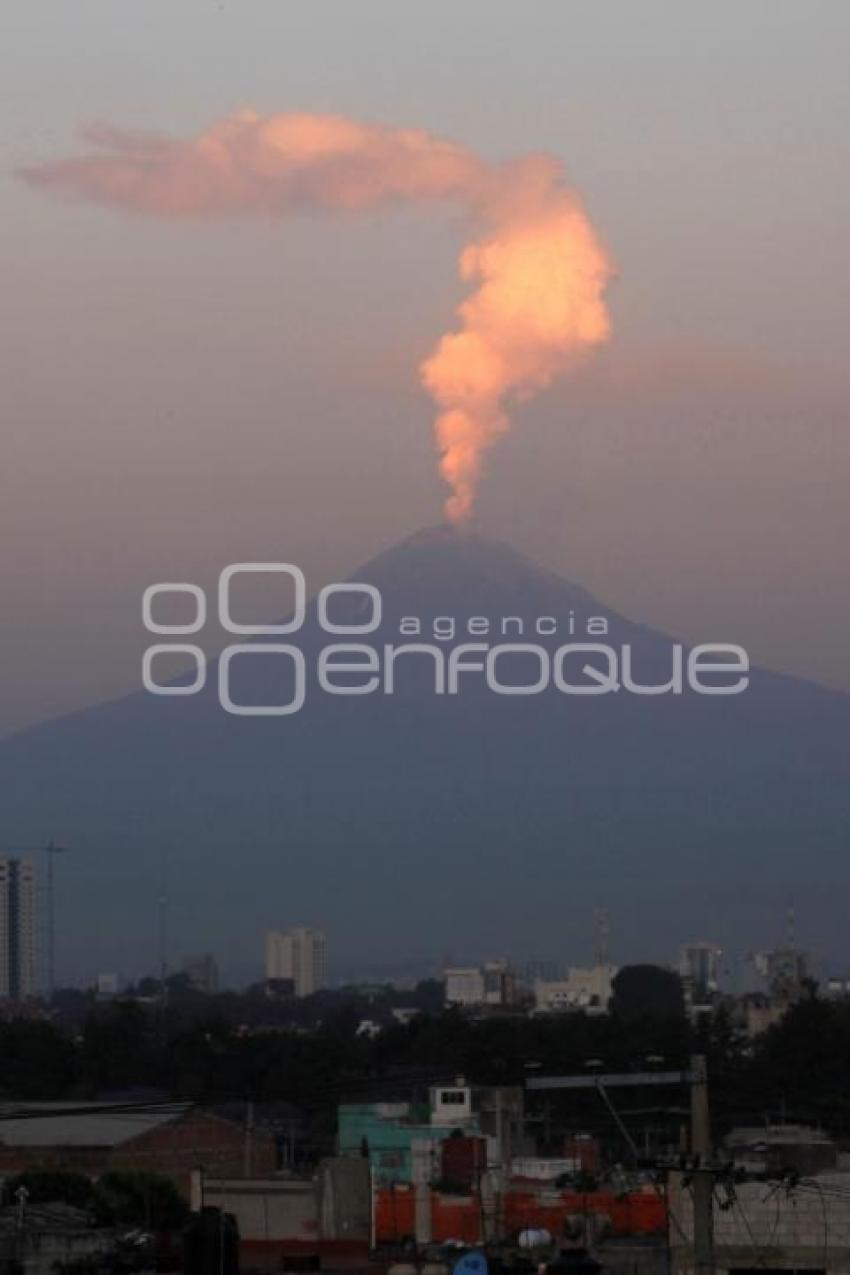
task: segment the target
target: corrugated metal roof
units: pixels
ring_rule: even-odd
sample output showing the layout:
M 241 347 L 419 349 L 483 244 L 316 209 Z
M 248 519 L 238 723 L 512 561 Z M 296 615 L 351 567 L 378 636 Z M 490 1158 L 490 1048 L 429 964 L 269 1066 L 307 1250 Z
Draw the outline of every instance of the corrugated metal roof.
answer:
M 83 1103 L 39 1103 L 0 1105 L 0 1146 L 15 1147 L 114 1147 L 176 1120 L 191 1108 L 186 1104 L 173 1104 L 118 1107 Z

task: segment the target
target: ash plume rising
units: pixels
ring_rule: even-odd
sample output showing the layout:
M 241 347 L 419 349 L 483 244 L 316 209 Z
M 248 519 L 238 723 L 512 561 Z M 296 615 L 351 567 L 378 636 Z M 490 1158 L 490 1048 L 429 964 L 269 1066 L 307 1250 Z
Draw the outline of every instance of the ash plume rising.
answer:
M 544 389 L 610 335 L 610 321 L 603 294 L 614 268 L 575 192 L 568 187 L 558 161 L 537 153 L 496 166 L 457 144 L 417 130 L 366 125 L 340 116 L 294 113 L 267 115 L 245 110 L 215 123 L 192 140 L 136 134 L 101 126 L 86 133 L 93 153 L 26 168 L 21 175 L 33 185 L 160 218 L 185 219 L 239 214 L 281 219 L 314 208 L 355 214 L 396 202 L 451 202 L 467 209 L 477 230 L 460 254 L 459 271 L 471 290 L 457 310 L 458 326 L 442 335 L 419 369 L 420 380 L 438 407 L 434 428 L 440 472 L 452 491 L 444 506 L 447 519 L 461 523 L 472 511 L 485 450 L 509 427 L 509 406 Z

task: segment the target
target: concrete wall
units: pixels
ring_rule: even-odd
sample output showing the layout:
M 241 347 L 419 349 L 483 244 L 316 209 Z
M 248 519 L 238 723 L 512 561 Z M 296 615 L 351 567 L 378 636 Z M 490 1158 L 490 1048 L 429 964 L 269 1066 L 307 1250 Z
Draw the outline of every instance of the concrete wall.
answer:
M 714 1219 L 715 1264 L 720 1271 L 761 1267 L 768 1268 L 825 1270 L 836 1275 L 850 1275 L 850 1174 L 823 1174 L 791 1190 L 763 1182 L 750 1182 L 734 1186 L 734 1197 L 727 1197 L 726 1187 L 719 1185 L 715 1194 Z M 671 1261 L 673 1271 L 684 1275 L 693 1270 L 692 1240 L 693 1217 L 691 1192 L 676 1173 L 669 1183 Z M 831 1193 L 837 1189 L 844 1193 L 841 1197 Z
M 236 1217 L 241 1241 L 267 1242 L 285 1240 L 315 1242 L 319 1237 L 319 1216 L 317 1187 L 314 1181 L 275 1179 L 220 1179 L 204 1178 L 201 1205 L 220 1208 Z
M 346 1157 L 336 1157 L 323 1160 L 319 1166 L 318 1181 L 319 1227 L 321 1238 L 328 1241 L 370 1241 L 372 1222 L 371 1180 L 368 1162 L 362 1158 Z
M 236 1216 L 241 1241 L 252 1243 L 288 1243 L 315 1247 L 329 1243 L 369 1245 L 371 1226 L 371 1195 L 368 1163 L 361 1158 L 332 1157 L 322 1161 L 315 1179 L 259 1178 L 216 1178 L 198 1174 L 194 1176 L 191 1203 L 195 1211 L 204 1206 L 217 1207 Z

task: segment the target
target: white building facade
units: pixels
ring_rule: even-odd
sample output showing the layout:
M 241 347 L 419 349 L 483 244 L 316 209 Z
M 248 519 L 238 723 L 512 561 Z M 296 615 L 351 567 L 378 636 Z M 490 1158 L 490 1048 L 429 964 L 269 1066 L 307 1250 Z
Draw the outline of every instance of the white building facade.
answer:
M 265 956 L 266 982 L 292 981 L 296 997 L 309 996 L 326 985 L 326 938 L 322 931 L 305 927 L 298 927 L 287 931 L 271 931 L 266 935 Z
M 587 968 L 573 968 L 568 970 L 566 978 L 555 981 L 538 981 L 533 985 L 537 1012 L 547 1013 L 583 1010 L 589 1013 L 606 1013 L 613 993 L 613 980 L 617 972 L 617 967 L 612 965 L 599 965 Z
M 506 960 L 494 960 L 477 967 L 453 967 L 444 970 L 446 1004 L 466 1008 L 490 1006 L 495 1007 L 506 1007 L 514 1004 L 516 1000 L 516 976 Z

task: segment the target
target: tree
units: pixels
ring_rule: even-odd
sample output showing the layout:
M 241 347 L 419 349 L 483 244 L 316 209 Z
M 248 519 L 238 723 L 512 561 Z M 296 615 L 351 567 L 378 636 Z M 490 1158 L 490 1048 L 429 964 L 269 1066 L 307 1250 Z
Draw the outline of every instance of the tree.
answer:
M 611 1013 L 623 1022 L 633 1021 L 643 1018 L 680 1020 L 684 1018 L 684 997 L 681 981 L 678 975 L 662 967 L 651 964 L 638 964 L 623 967 L 613 979 L 613 995 L 611 1003 Z
M 850 1099 L 847 1094 L 846 1074 L 850 1052 L 850 1004 L 807 998 L 792 1004 L 780 1021 L 757 1039 L 744 1077 L 746 1102 L 757 1112 L 767 1114 L 785 1111 L 790 1118 L 803 1123 L 822 1123 L 834 1132 L 846 1135 L 850 1128 Z
M 31 1100 L 46 1100 L 62 1096 L 75 1080 L 78 1065 L 77 1052 L 73 1042 L 68 1035 L 49 1023 L 21 1019 L 0 1024 L 0 1058 L 2 1062 L 0 1073 L 0 1095 L 18 1099 Z
M 443 1010 L 445 1005 L 445 985 L 442 980 L 432 979 L 427 979 L 419 982 L 415 987 L 412 999 L 414 1005 L 424 1013 L 437 1014 Z
M 32 1169 L 18 1174 L 6 1180 L 3 1185 L 3 1197 L 6 1204 L 14 1204 L 17 1192 L 21 1187 L 26 1190 L 28 1204 L 47 1204 L 62 1203 L 83 1209 L 92 1209 L 94 1205 L 95 1190 L 92 1182 L 85 1174 L 68 1170 Z
M 110 1225 L 138 1227 L 154 1231 L 173 1230 L 182 1225 L 188 1214 L 188 1207 L 171 1179 L 155 1173 L 144 1171 L 116 1171 L 105 1172 L 98 1180 L 96 1186 L 96 1204 L 99 1221 Z
M 133 1084 L 149 1083 L 153 1072 L 151 1053 L 151 1028 L 144 1010 L 137 1002 L 121 1001 L 109 1005 L 90 1015 L 83 1030 L 82 1056 L 86 1078 L 94 1089 L 123 1088 Z

